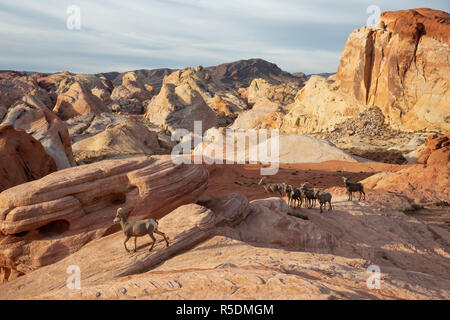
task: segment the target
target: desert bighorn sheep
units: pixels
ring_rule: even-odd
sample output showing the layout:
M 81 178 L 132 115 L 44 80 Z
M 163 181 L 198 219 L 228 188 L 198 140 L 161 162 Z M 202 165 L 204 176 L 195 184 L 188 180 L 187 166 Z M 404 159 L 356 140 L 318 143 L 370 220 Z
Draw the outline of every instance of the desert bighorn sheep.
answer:
M 290 206 L 293 199 L 292 200 L 293 192 L 294 187 L 285 183 L 283 183 L 282 186 L 283 186 L 283 190 L 288 198 L 288 205 Z
M 364 196 L 364 201 L 366 196 L 364 191 L 363 184 L 361 183 L 352 183 L 348 182 L 348 178 L 344 177 L 343 176 L 343 181 L 347 190 L 348 196 L 349 196 L 348 200 L 351 201 L 352 199 L 352 193 L 354 192 L 358 192 L 360 193 L 359 202 L 361 199 L 362 193 Z
M 281 184 L 266 183 L 265 178 L 266 177 L 262 177 L 258 185 L 262 185 L 266 192 L 269 193 L 278 192 L 280 193 L 280 197 L 282 197 L 283 185 Z
M 168 239 L 164 233 L 158 230 L 158 222 L 154 219 L 150 218 L 150 219 L 128 222 L 123 212 L 123 208 L 118 208 L 116 215 L 113 221 L 115 223 L 120 223 L 123 231 L 126 237 L 124 243 L 125 248 L 127 252 L 130 252 L 126 245 L 127 241 L 133 236 L 135 245 L 133 252 L 136 252 L 136 238 L 142 236 L 149 235 L 153 242 L 149 251 L 151 251 L 155 244 L 156 240 L 153 234 L 153 232 L 163 236 L 168 248 L 169 244 Z
M 309 189 L 307 185 L 308 183 L 306 182 L 304 183 L 303 183 L 299 189 L 301 190 L 301 195 L 303 198 L 305 202 L 305 207 L 310 208 L 315 207 L 316 198 L 315 195 L 315 189 Z
M 329 208 L 328 211 L 332 210 L 331 202 L 332 196 L 330 193 L 325 192 L 321 190 L 316 190 L 315 193 L 315 197 L 318 201 L 320 206 L 320 213 L 322 213 L 322 206 L 325 210 L 327 202 L 329 204 Z

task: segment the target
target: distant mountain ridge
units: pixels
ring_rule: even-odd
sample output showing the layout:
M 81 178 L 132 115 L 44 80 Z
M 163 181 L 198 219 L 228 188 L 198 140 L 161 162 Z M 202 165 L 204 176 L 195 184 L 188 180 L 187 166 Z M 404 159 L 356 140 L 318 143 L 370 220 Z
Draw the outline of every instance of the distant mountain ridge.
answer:
M 306 75 L 300 72 L 295 74 L 290 73 L 281 69 L 275 64 L 265 60 L 256 58 L 240 60 L 215 66 L 204 67 L 210 74 L 213 79 L 222 83 L 225 85 L 235 89 L 242 87 L 248 87 L 255 78 L 262 78 L 273 84 L 279 84 L 289 82 L 294 83 L 300 87 L 308 79 Z M 162 82 L 165 76 L 179 69 L 163 68 L 145 69 L 131 70 L 124 72 L 103 72 L 94 74 L 95 76 L 104 77 L 116 86 L 121 84 L 123 75 L 129 72 L 134 72 L 138 77 L 142 77 L 148 84 L 158 91 L 161 87 Z M 3 70 L 0 73 L 9 74 L 12 76 L 20 76 L 31 75 L 39 73 L 43 76 L 55 73 L 47 73 L 23 71 Z

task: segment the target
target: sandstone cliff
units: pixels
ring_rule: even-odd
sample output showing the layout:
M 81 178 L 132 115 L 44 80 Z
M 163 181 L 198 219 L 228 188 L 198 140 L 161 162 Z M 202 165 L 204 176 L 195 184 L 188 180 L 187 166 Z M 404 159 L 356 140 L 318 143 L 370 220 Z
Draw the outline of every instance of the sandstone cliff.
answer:
M 386 12 L 381 15 L 379 25 L 375 28 L 362 28 L 353 32 L 349 37 L 341 57 L 336 80 L 339 90 L 355 98 L 358 102 L 367 106 L 376 106 L 381 108 L 388 122 L 392 127 L 403 130 L 427 130 L 446 131 L 450 129 L 450 65 L 448 59 L 450 52 L 450 33 L 449 14 L 441 11 L 429 9 L 414 9 L 405 11 Z

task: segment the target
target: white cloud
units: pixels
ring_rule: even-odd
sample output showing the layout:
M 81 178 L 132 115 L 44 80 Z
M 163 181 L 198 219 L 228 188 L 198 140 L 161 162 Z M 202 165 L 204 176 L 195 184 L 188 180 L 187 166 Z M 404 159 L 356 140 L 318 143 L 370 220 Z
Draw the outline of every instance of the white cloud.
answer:
M 82 0 L 63 1 L 49 0 L 36 1 L 30 0 L 0 0 L 0 69 L 33 70 L 47 72 L 66 70 L 82 72 L 122 71 L 139 68 L 180 67 L 199 64 L 211 65 L 254 57 L 268 60 L 291 72 L 302 71 L 306 73 L 336 71 L 340 53 L 350 32 L 364 24 L 367 18 L 366 7 L 371 4 L 379 5 L 382 10 L 391 10 L 430 6 L 448 11 L 448 0 L 422 1 L 417 0 L 387 1 L 348 0 L 339 2 L 328 0 L 302 1 L 298 0 L 141 0 L 100 0 L 96 1 Z M 66 28 L 67 6 L 74 4 L 81 7 L 81 31 L 71 31 Z

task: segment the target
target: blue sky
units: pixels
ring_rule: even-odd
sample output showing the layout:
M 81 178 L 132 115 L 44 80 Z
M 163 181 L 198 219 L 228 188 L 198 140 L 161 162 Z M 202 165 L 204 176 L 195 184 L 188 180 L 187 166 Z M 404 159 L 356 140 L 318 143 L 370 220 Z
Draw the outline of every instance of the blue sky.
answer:
M 428 7 L 450 12 L 450 0 L 405 0 L 387 1 L 343 0 L 339 1 L 321 0 L 308 1 L 292 0 L 129 0 L 57 0 L 0 0 L 0 69 L 7 69 L 48 72 L 65 71 L 93 73 L 165 67 L 174 68 L 201 65 L 207 66 L 249 58 L 260 58 L 273 62 L 286 71 L 312 73 L 336 71 L 341 53 L 349 34 L 355 29 L 365 25 L 369 15 L 366 10 L 369 5 L 377 5 L 383 11 Z M 81 11 L 81 30 L 67 29 L 67 8 L 71 5 L 77 5 Z

